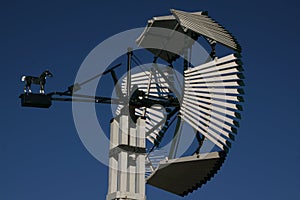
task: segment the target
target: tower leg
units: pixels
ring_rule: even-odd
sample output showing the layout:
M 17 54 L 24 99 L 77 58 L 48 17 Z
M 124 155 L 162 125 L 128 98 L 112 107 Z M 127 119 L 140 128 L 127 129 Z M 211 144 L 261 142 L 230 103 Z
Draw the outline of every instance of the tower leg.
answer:
M 139 154 L 137 155 L 136 164 L 137 164 L 136 171 L 136 179 L 137 193 L 144 194 L 145 194 L 145 161 L 146 157 L 145 154 Z M 144 148 L 146 148 L 145 128 L 145 119 L 139 118 L 137 121 L 137 126 L 136 130 L 137 136 L 137 147 Z
M 112 120 L 111 125 L 110 141 L 111 141 L 110 147 L 109 164 L 109 183 L 108 192 L 106 200 L 146 200 L 145 193 L 145 120 L 140 118 L 137 121 L 137 123 L 128 127 L 128 115 L 122 115 L 117 118 Z

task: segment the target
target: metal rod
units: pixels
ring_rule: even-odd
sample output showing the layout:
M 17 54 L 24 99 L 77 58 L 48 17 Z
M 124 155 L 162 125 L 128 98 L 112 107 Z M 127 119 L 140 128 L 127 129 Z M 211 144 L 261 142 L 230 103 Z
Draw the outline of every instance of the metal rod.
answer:
M 128 103 L 129 101 L 131 89 L 131 59 L 133 54 L 132 49 L 133 48 L 128 48 L 127 57 L 128 55 L 127 62 L 127 93 Z
M 132 51 L 133 49 L 129 47 L 127 53 L 127 96 L 126 94 L 127 100 L 127 106 L 125 106 L 125 111 L 129 118 L 131 115 L 130 111 L 131 112 L 135 112 L 135 110 L 133 107 L 133 111 L 131 111 L 130 106 L 131 87 L 131 61 L 133 53 Z M 128 140 L 128 145 L 130 145 L 131 136 L 130 129 L 131 125 L 131 121 L 132 120 L 128 119 L 128 126 L 127 130 Z
M 104 75 L 108 73 L 112 70 L 122 65 L 121 64 L 120 62 L 119 64 L 118 64 L 107 70 L 102 73 L 100 73 L 91 78 L 87 80 L 82 82 L 83 83 L 79 83 L 79 86 L 81 86 L 99 77 L 102 75 Z
M 81 86 L 101 76 L 102 75 L 104 75 L 110 72 L 113 72 L 114 69 L 122 65 L 121 64 L 120 62 L 119 64 L 118 64 L 107 70 L 102 73 L 100 73 L 87 80 L 80 83 L 76 83 L 68 87 L 68 90 L 63 93 L 72 93 L 77 91 L 81 89 Z

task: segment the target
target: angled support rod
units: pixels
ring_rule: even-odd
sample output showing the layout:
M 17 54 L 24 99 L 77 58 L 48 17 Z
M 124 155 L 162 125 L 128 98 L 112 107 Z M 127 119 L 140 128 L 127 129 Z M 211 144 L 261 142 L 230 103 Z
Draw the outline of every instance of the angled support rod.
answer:
M 95 79 L 103 75 L 105 75 L 109 73 L 110 73 L 114 72 L 112 71 L 123 64 L 120 63 L 107 70 L 102 73 L 100 73 L 87 80 L 80 83 L 76 83 L 68 87 L 68 91 L 67 89 L 66 93 L 72 93 L 77 91 L 81 89 L 81 85 L 82 86 Z

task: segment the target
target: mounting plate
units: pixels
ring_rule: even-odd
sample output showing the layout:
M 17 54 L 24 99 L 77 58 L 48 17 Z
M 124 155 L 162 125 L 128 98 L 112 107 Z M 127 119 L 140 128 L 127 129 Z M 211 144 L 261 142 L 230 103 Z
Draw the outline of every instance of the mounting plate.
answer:
M 49 108 L 52 104 L 51 100 L 51 96 L 44 94 L 26 93 L 19 95 L 19 98 L 21 98 L 21 105 L 24 107 L 30 107 L 45 108 Z

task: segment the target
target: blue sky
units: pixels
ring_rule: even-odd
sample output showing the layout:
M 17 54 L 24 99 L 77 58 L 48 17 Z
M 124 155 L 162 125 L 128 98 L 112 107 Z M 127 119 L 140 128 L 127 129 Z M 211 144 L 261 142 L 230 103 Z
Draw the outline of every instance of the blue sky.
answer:
M 246 79 L 246 101 L 238 137 L 220 172 L 207 184 L 197 191 L 183 199 L 245 199 L 270 199 L 274 200 L 291 199 L 299 199 L 300 157 L 299 143 L 300 137 L 298 127 L 299 119 L 299 69 L 297 48 L 299 47 L 299 4 L 294 1 L 269 1 L 257 0 L 241 2 L 236 0 L 222 1 L 163 0 L 141 1 L 115 1 L 49 1 L 45 2 L 35 1 L 2 1 L 0 5 L 1 41 L 0 46 L 1 94 L 0 169 L 0 199 L 11 200 L 29 199 L 34 200 L 70 199 L 74 200 L 89 199 L 104 199 L 107 192 L 107 168 L 91 156 L 82 144 L 78 136 L 73 122 L 71 104 L 55 102 L 49 110 L 21 108 L 18 97 L 24 87 L 19 78 L 24 74 L 38 74 L 48 67 L 54 75 L 46 86 L 47 91 L 64 89 L 73 83 L 77 72 L 83 60 L 93 48 L 108 37 L 128 29 L 145 26 L 148 19 L 154 16 L 169 14 L 169 9 L 173 8 L 188 11 L 208 10 L 211 16 L 233 33 L 243 47 L 242 53 Z M 151 187 L 147 187 L 147 199 L 182 199 L 173 195 Z M 97 109 L 107 111 L 104 105 L 99 105 Z

